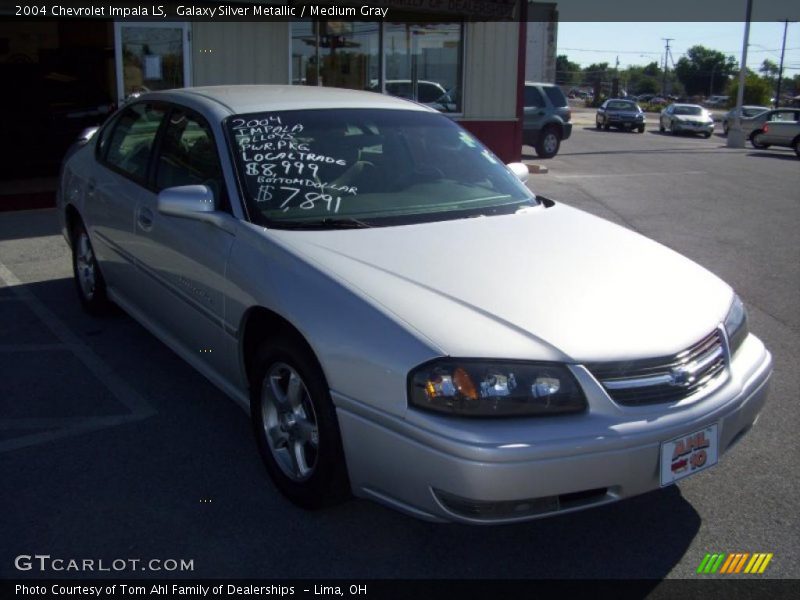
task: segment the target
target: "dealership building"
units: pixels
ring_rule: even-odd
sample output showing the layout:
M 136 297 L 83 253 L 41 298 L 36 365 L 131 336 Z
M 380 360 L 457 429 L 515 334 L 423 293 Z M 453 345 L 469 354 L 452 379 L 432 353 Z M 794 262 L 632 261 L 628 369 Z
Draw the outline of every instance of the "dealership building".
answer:
M 4 81 L 18 82 L 3 94 L 2 128 L 5 140 L 14 140 L 20 165 L 6 165 L 2 178 L 51 172 L 68 144 L 83 127 L 101 122 L 109 109 L 136 92 L 188 86 L 244 84 L 281 84 L 340 87 L 404 96 L 438 109 L 470 130 L 506 162 L 521 158 L 522 83 L 526 75 L 526 54 L 535 49 L 534 63 L 554 62 L 554 58 L 538 56 L 547 50 L 554 55 L 555 39 L 549 32 L 557 18 L 554 4 L 526 4 L 520 0 L 502 0 L 465 3 L 434 0 L 379 0 L 369 4 L 390 9 L 383 20 L 350 20 L 343 18 L 304 20 L 176 20 L 50 19 L 0 19 L 0 67 Z M 494 20 L 502 9 L 511 18 Z M 537 21 L 526 22 L 533 13 Z M 531 46 L 531 35 L 539 36 Z

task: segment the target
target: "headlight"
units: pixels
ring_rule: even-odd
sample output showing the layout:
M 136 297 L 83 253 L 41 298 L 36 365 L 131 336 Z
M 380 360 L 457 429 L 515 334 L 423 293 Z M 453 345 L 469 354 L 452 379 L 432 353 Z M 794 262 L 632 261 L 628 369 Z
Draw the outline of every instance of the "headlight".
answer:
M 559 364 L 465 359 L 441 359 L 420 366 L 409 374 L 409 403 L 414 407 L 452 415 L 483 417 L 531 416 L 576 413 L 586 409 L 585 396 L 571 372 L 564 366 Z
M 731 356 L 735 353 L 749 334 L 746 309 L 741 299 L 736 294 L 724 322 L 724 326 L 728 337 Z

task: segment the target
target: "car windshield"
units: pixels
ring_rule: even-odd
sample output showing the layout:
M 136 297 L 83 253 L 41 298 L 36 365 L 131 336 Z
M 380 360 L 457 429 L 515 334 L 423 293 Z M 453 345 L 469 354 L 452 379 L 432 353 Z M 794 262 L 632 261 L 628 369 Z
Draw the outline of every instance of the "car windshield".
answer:
M 608 109 L 613 110 L 622 110 L 633 111 L 638 112 L 639 109 L 637 105 L 631 102 L 619 101 L 610 101 L 607 106 Z
M 535 196 L 500 160 L 472 136 L 449 119 L 439 114 L 420 111 L 376 109 L 318 109 L 248 114 L 229 117 L 226 122 L 241 184 L 254 221 L 274 227 L 318 227 L 394 225 L 415 222 L 452 219 L 478 215 L 506 214 L 537 203 Z
M 698 116 L 703 114 L 703 111 L 701 107 L 691 106 L 675 106 L 674 110 L 674 114 L 679 115 L 685 115 Z

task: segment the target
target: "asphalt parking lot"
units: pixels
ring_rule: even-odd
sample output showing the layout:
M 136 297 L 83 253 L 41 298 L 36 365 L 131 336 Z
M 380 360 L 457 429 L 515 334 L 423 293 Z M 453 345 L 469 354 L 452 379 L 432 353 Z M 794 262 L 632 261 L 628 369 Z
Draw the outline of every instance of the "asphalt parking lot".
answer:
M 309 513 L 290 505 L 272 486 L 259 460 L 245 413 L 125 314 L 97 320 L 82 314 L 73 288 L 69 255 L 52 210 L 0 214 L 0 477 L 2 483 L 0 577 L 43 576 L 14 569 L 14 558 L 21 554 L 46 554 L 67 559 L 193 559 L 194 571 L 173 574 L 183 577 L 310 578 L 691 578 L 706 552 L 769 552 L 775 555 L 763 577 L 800 578 L 800 481 L 798 469 L 800 326 L 800 162 L 791 151 L 729 150 L 720 136 L 709 138 L 597 131 L 590 125 L 578 125 L 555 159 L 539 162 L 526 147 L 526 159 L 548 165 L 549 174 L 531 176 L 529 186 L 537 193 L 586 210 L 647 235 L 701 263 L 734 286 L 750 308 L 750 329 L 763 339 L 776 358 L 771 397 L 755 429 L 713 469 L 670 488 L 599 509 L 512 526 L 472 527 L 424 523 L 358 499 L 335 509 Z M 174 573 L 124 572 L 123 576 L 161 576 Z M 92 576 L 98 573 L 48 573 L 44 576 Z

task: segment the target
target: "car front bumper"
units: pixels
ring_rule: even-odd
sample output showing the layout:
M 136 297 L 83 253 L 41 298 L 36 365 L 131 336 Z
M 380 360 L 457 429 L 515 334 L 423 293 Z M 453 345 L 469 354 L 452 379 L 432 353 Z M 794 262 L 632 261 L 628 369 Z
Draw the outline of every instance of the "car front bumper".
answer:
M 685 406 L 620 408 L 607 397 L 608 408 L 590 398 L 588 415 L 540 419 L 527 431 L 523 426 L 506 435 L 495 435 L 504 427 L 503 423 L 470 422 L 419 415 L 418 423 L 372 414 L 362 404 L 332 392 L 337 409 L 352 487 L 355 495 L 370 498 L 422 519 L 480 524 L 516 522 L 598 506 L 660 488 L 660 444 L 716 423 L 718 428 L 718 451 L 720 458 L 750 430 L 765 402 L 772 365 L 771 355 L 757 338 L 750 336 L 731 362 L 727 380 L 708 395 Z M 560 432 L 545 439 L 549 421 Z M 582 376 L 584 388 L 593 379 L 586 371 Z M 445 431 L 439 424 L 456 423 Z
M 671 128 L 675 131 L 698 133 L 713 133 L 714 129 L 714 123 L 702 124 L 693 124 L 685 122 L 674 121 Z

